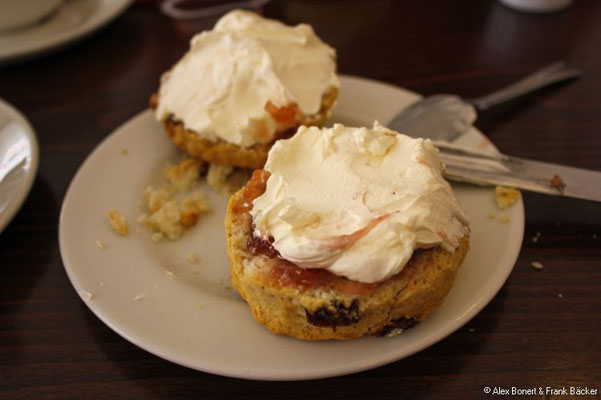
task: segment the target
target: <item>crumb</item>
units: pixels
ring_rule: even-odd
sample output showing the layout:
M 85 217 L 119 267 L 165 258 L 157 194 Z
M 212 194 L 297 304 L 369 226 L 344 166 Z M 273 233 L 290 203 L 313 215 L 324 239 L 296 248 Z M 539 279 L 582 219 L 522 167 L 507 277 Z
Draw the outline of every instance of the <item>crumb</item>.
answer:
M 244 202 L 243 205 L 243 207 L 248 208 L 249 206 L 247 202 Z
M 534 234 L 538 237 L 542 236 L 541 235 L 541 232 L 539 231 L 538 231 Z
M 543 264 L 537 261 L 535 261 L 530 264 L 531 267 L 538 270 L 542 270 L 543 268 Z
M 499 218 L 499 222 L 506 223 L 510 221 L 510 216 L 508 215 L 504 215 Z
M 132 299 L 135 301 L 139 301 L 145 299 L 145 295 L 146 294 L 142 293 L 137 295 Z
M 99 285 L 100 287 L 104 287 L 105 285 L 105 283 L 104 282 L 100 282 Z
M 229 166 L 214 164 L 210 164 L 208 169 L 207 178 L 207 182 L 210 187 L 224 195 L 228 196 L 232 194 L 230 188 L 227 183 L 227 177 L 231 174 L 233 170 L 233 166 Z
M 98 248 L 100 249 L 104 249 L 106 248 L 106 244 L 103 242 L 97 239 L 95 242 Z
M 207 182 L 210 187 L 225 196 L 229 197 L 242 187 L 247 182 L 250 177 L 250 170 L 217 164 L 209 164 L 207 175 Z
M 152 241 L 159 242 L 165 235 L 171 239 L 176 239 L 180 237 L 185 230 L 195 225 L 201 214 L 210 211 L 210 206 L 200 191 L 195 191 L 188 195 L 184 196 L 179 200 L 175 197 L 173 192 L 167 188 L 156 190 L 150 186 L 145 192 L 147 207 L 147 212 L 142 214 L 137 221 L 143 225 L 155 232 L 152 237 Z
M 389 338 L 397 336 L 403 332 L 403 329 L 399 328 L 395 328 L 390 331 L 390 332 L 386 334 L 386 337 L 390 337 Z
M 593 239 L 597 239 L 597 235 L 595 234 L 593 234 L 592 237 Z
M 198 305 L 197 303 L 197 308 L 202 309 L 206 306 L 205 305 L 200 303 Z
M 532 237 L 532 242 L 534 243 L 538 242 L 539 236 L 536 236 Z
M 84 290 L 83 292 L 87 299 L 89 301 L 93 299 L 94 299 L 95 295 L 91 292 L 87 291 Z
M 488 216 L 489 219 L 496 219 L 496 214 L 494 213 L 489 213 Z
M 471 328 L 470 327 L 469 332 L 475 332 L 475 329 Z
M 497 186 L 495 189 L 495 198 L 498 209 L 504 210 L 510 207 L 515 204 L 518 199 L 520 195 L 520 192 L 512 188 L 505 187 L 501 186 Z
M 199 259 L 199 255 L 194 252 L 189 252 L 187 255 L 187 260 L 191 263 L 196 263 Z
M 197 189 L 200 174 L 205 165 L 203 161 L 187 158 L 177 165 L 168 164 L 163 172 L 163 177 L 168 181 L 167 185 L 159 189 L 147 187 L 144 193 L 144 202 L 146 206 L 146 211 L 138 217 L 138 222 L 153 232 L 150 240 L 159 243 L 165 236 L 173 240 L 179 238 L 183 232 L 196 224 L 201 214 L 209 211 L 210 207 L 201 191 Z
M 116 210 L 113 209 L 108 212 L 108 216 L 110 224 L 113 230 L 118 234 L 125 237 L 128 233 L 128 228 L 125 217 Z
M 123 149 L 122 150 L 122 154 L 124 155 L 128 155 L 128 150 L 129 149 L 125 148 Z
M 563 294 L 559 293 L 558 296 L 558 298 L 563 298 Z
M 180 164 L 176 165 L 168 164 L 163 171 L 163 176 L 169 183 L 172 188 L 181 193 L 188 192 L 197 182 L 199 178 L 201 170 L 206 166 L 201 160 L 189 158 L 185 158 Z
M 552 179 L 550 181 L 550 186 L 560 191 L 561 193 L 565 189 L 566 185 L 565 183 L 559 175 L 554 175 Z

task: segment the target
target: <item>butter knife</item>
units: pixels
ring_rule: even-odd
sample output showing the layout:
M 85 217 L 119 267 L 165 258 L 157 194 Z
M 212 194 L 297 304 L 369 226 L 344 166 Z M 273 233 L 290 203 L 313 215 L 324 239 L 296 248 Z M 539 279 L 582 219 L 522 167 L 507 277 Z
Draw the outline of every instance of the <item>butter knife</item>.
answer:
M 503 155 L 505 154 L 484 152 L 442 141 L 433 141 L 434 145 L 439 149 L 441 161 L 445 164 L 445 177 L 450 180 L 483 185 L 500 185 L 542 193 L 595 201 L 601 201 L 601 172 Z

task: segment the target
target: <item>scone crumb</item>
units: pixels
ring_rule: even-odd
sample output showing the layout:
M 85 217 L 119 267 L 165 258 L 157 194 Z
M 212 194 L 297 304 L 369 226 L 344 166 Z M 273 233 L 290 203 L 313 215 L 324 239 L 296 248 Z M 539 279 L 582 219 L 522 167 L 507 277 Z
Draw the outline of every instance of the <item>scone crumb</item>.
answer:
M 405 330 L 401 328 L 395 328 L 390 331 L 390 332 L 385 335 L 389 338 L 394 337 L 400 334 Z
M 536 236 L 532 237 L 532 242 L 534 243 L 538 242 L 539 236 Z
M 491 212 L 491 213 L 488 214 L 488 218 L 491 219 L 496 219 L 496 214 Z
M 122 149 L 122 154 L 124 155 L 128 155 L 128 153 L 129 153 L 127 148 L 123 148 L 125 149 Z
M 506 214 L 507 215 L 504 215 L 499 218 L 499 222 L 504 223 L 506 223 L 510 221 L 510 216 Z
M 538 270 L 542 270 L 543 268 L 543 264 L 537 261 L 535 261 L 530 264 L 531 267 Z
M 474 331 L 475 333 L 475 329 L 471 328 L 470 327 L 469 332 L 473 333 Z
M 98 239 L 96 239 L 95 242 L 96 246 L 100 249 L 104 249 L 106 248 L 106 244 L 100 240 Z
M 550 181 L 550 186 L 560 191 L 561 192 L 563 192 L 566 186 L 565 182 L 563 180 L 560 175 L 555 174 L 551 180 Z
M 200 303 L 198 303 L 197 306 L 197 308 L 202 309 L 206 306 L 205 305 Z
M 90 292 L 91 291 L 86 291 L 84 290 L 83 292 L 86 297 L 87 300 L 89 301 L 93 299 L 94 299 L 95 296 L 94 293 Z
M 200 173 L 205 167 L 204 161 L 191 158 L 185 158 L 178 165 L 167 164 L 163 171 L 163 176 L 170 184 L 170 186 L 180 193 L 188 192 L 198 181 Z
M 151 240 L 158 244 L 165 236 L 173 240 L 179 238 L 185 230 L 189 229 L 197 223 L 201 214 L 210 211 L 210 206 L 201 191 L 196 188 L 199 182 L 200 171 L 204 166 L 203 161 L 187 158 L 177 165 L 168 164 L 163 171 L 163 177 L 168 181 L 167 185 L 159 189 L 150 186 L 144 191 L 146 211 L 138 217 L 138 222 L 153 232 Z
M 122 236 L 128 235 L 128 228 L 126 220 L 124 216 L 116 210 L 113 209 L 108 211 L 108 216 L 111 227 L 116 233 Z
M 563 294 L 559 293 L 558 294 L 558 298 L 563 298 Z
M 520 193 L 515 189 L 502 186 L 497 186 L 495 189 L 495 198 L 498 209 L 504 210 L 515 204 L 519 197 Z
M 190 263 L 194 263 L 198 262 L 200 258 L 197 253 L 193 252 L 189 252 L 187 255 L 187 259 Z
M 229 197 L 237 191 L 247 182 L 250 177 L 250 170 L 242 168 L 235 168 L 230 166 L 211 163 L 208 168 L 207 177 L 207 182 L 210 187 L 216 191 L 227 197 Z

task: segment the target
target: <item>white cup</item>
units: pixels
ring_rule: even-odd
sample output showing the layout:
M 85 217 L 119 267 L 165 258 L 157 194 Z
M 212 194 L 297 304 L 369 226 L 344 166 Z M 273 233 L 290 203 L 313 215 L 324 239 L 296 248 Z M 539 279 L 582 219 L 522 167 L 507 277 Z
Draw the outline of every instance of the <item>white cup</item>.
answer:
M 509 7 L 523 12 L 540 13 L 553 12 L 561 10 L 568 7 L 572 2 L 572 0 L 499 0 L 504 4 Z
M 54 11 L 61 4 L 62 0 L 0 0 L 0 31 L 8 31 L 34 24 Z

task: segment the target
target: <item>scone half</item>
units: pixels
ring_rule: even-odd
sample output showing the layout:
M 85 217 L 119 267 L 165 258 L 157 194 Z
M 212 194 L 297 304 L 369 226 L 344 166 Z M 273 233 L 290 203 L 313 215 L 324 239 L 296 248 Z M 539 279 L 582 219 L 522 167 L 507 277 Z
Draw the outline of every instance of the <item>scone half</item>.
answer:
M 211 163 L 254 169 L 262 168 L 265 163 L 269 151 L 275 141 L 292 136 L 299 126 L 321 126 L 330 115 L 338 96 L 338 88 L 332 86 L 323 95 L 320 110 L 315 114 L 305 115 L 295 110 L 293 106 L 282 108 L 277 108 L 266 104 L 266 109 L 280 124 L 280 129 L 276 133 L 273 140 L 265 143 L 258 143 L 248 147 L 242 147 L 219 138 L 209 139 L 204 137 L 196 131 L 186 128 L 185 124 L 173 114 L 161 121 L 168 136 L 176 146 L 188 154 Z M 150 99 L 150 107 L 155 111 L 160 97 L 156 92 Z
M 169 70 L 162 74 L 157 92 L 151 99 L 151 105 L 172 141 L 190 155 L 215 164 L 251 168 L 263 168 L 269 148 L 279 139 L 289 137 L 302 125 L 312 126 L 321 125 L 328 117 L 335 104 L 340 84 L 337 74 L 336 50 L 321 40 L 311 26 L 303 23 L 291 26 L 246 10 L 232 10 L 221 17 L 212 29 L 201 32 L 191 39 L 189 49 Z
M 252 218 L 250 214 L 254 199 L 264 193 L 269 172 L 257 170 L 247 185 L 230 198 L 225 224 L 232 284 L 248 304 L 255 318 L 274 333 L 310 340 L 339 339 L 350 339 L 368 335 L 388 335 L 413 326 L 422 321 L 441 304 L 452 286 L 458 269 L 469 249 L 469 237 L 467 232 L 454 252 L 448 252 L 440 247 L 416 250 L 401 272 L 384 281 L 373 283 L 356 282 L 322 269 L 309 269 L 301 268 L 280 257 L 270 244 L 253 235 Z

